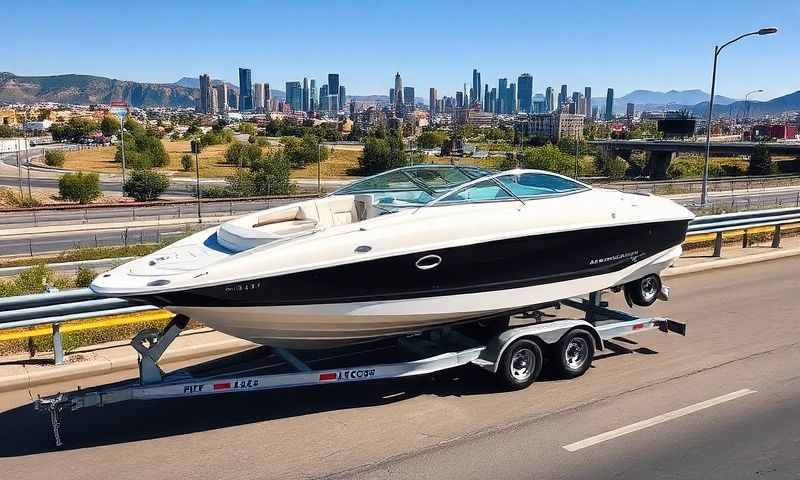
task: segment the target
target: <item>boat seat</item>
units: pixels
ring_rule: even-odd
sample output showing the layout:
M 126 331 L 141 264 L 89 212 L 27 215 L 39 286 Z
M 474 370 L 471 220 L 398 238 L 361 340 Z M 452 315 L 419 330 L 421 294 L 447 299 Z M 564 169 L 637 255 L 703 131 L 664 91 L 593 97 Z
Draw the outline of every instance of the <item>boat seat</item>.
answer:
M 263 225 L 257 228 L 250 228 L 238 225 L 234 222 L 226 222 L 219 227 L 217 234 L 217 242 L 227 249 L 239 252 L 264 244 L 280 240 L 284 240 L 301 236 L 314 232 L 317 228 L 317 222 L 313 220 L 290 220 Z

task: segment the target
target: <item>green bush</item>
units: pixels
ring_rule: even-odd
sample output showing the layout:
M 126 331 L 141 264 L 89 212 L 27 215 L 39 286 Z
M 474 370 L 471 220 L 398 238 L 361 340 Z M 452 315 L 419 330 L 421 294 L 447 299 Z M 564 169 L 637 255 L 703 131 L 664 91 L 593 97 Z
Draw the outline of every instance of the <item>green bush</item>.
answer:
M 252 123 L 247 122 L 244 122 L 240 123 L 239 128 L 240 133 L 245 134 L 252 135 L 256 135 L 256 125 Z
M 603 174 L 613 179 L 619 179 L 624 178 L 627 171 L 629 167 L 628 163 L 624 159 L 615 156 L 615 157 L 608 159 L 605 164 L 603 170 Z
M 777 172 L 777 167 L 773 165 L 768 148 L 764 143 L 759 143 L 754 149 L 753 153 L 751 155 L 748 170 L 748 175 L 765 175 Z
M 96 276 L 96 272 L 89 268 L 81 266 L 78 270 L 76 274 L 75 281 L 75 286 L 81 288 L 89 287 L 92 282 Z
M 45 154 L 45 164 L 52 167 L 63 167 L 65 160 L 65 155 L 63 151 L 59 150 L 48 150 Z
M 238 196 L 236 192 L 229 187 L 225 186 L 211 185 L 213 186 L 203 187 L 201 189 L 203 198 L 229 198 Z
M 420 134 L 416 141 L 417 146 L 420 148 L 429 149 L 441 147 L 442 144 L 449 139 L 447 132 L 440 130 L 428 130 Z
M 123 186 L 123 192 L 125 196 L 129 196 L 139 201 L 151 201 L 157 199 L 169 186 L 169 180 L 167 176 L 150 170 L 135 170 L 126 181 Z
M 62 176 L 59 180 L 59 193 L 60 197 L 67 200 L 76 201 L 83 205 L 92 201 L 101 196 L 99 177 L 96 173 L 88 173 L 78 172 L 76 173 L 68 173 Z
M 268 139 L 264 136 L 256 136 L 255 139 L 255 144 L 260 147 L 268 147 L 269 145 Z
M 166 167 L 169 163 L 169 157 L 165 149 L 161 140 L 152 132 L 148 132 L 137 123 L 126 121 L 125 125 L 127 130 L 124 134 L 125 156 L 127 165 L 136 169 L 147 169 L 155 167 Z M 115 156 L 115 161 L 122 162 L 122 142 L 119 143 Z
M 297 188 L 290 180 L 291 164 L 283 151 L 275 151 L 261 157 L 252 164 L 248 170 L 238 172 L 227 179 L 231 189 L 232 196 L 251 196 L 284 195 L 295 193 Z
M 301 138 L 293 137 L 282 137 L 281 142 L 284 146 L 285 155 L 293 168 L 301 168 L 307 164 L 326 160 L 328 156 L 328 152 L 326 148 L 319 148 L 319 140 L 315 135 L 307 134 Z
M 384 171 L 403 166 L 406 164 L 404 146 L 398 132 L 394 131 L 386 134 L 386 138 L 380 138 L 376 136 L 371 136 L 367 138 L 362 155 L 359 158 L 359 168 L 361 174 L 368 175 L 376 174 Z
M 235 142 L 226 149 L 225 158 L 226 163 L 243 167 L 248 167 L 261 158 L 262 154 L 261 148 L 254 144 L 247 144 L 239 142 Z
M 541 147 L 525 148 L 519 160 L 519 166 L 523 168 L 536 169 L 554 172 L 564 175 L 574 175 L 575 167 L 575 156 L 564 153 L 556 146 L 551 144 L 547 144 Z M 516 167 L 517 161 L 510 154 L 501 164 L 501 169 L 508 169 Z
M 25 270 L 12 279 L 6 280 L 0 279 L 0 297 L 14 296 L 35 293 L 42 293 L 47 285 L 61 289 L 73 287 L 70 281 L 64 277 L 57 275 L 53 272 L 44 264 L 39 264 Z
M 184 171 L 192 171 L 194 168 L 194 160 L 190 154 L 184 154 L 181 158 L 181 166 Z

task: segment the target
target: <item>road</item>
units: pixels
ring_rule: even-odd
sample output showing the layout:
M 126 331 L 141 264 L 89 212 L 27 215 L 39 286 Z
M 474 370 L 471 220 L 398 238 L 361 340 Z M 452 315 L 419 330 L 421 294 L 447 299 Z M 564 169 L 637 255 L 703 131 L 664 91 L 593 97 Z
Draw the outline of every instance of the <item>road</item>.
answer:
M 47 419 L 32 411 L 28 392 L 0 393 L 0 468 L 8 478 L 51 479 L 179 477 L 233 479 L 256 478 L 589 478 L 596 479 L 687 478 L 720 479 L 739 478 L 796 479 L 800 473 L 800 373 L 800 331 L 797 318 L 800 257 L 670 278 L 674 300 L 654 306 L 650 311 L 688 322 L 687 338 L 653 332 L 614 341 L 614 350 L 601 356 L 587 374 L 575 380 L 556 380 L 549 374 L 525 391 L 499 393 L 485 372 L 470 366 L 416 379 L 306 388 L 193 399 L 129 403 L 68 414 L 62 429 L 68 446 L 60 451 L 53 448 Z M 76 381 L 32 390 L 33 395 L 74 389 Z M 87 386 L 122 379 L 125 373 L 77 382 Z M 589 446 L 586 440 L 608 432 L 607 440 Z

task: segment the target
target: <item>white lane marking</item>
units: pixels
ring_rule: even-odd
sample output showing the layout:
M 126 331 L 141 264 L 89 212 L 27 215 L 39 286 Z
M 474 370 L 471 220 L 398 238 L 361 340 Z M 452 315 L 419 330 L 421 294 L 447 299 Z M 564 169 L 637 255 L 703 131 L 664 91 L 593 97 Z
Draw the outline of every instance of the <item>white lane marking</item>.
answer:
M 747 389 L 743 389 L 724 395 L 720 396 L 660 415 L 638 422 L 585 439 L 562 447 L 567 451 L 574 452 L 609 440 L 653 426 L 671 420 L 723 403 L 757 392 L 755 390 Z

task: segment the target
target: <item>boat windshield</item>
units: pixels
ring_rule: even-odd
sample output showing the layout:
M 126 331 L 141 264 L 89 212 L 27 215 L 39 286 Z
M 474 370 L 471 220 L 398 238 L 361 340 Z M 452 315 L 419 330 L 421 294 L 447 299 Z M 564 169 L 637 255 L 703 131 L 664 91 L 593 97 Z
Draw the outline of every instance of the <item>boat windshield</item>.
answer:
M 449 191 L 461 185 L 491 174 L 491 172 L 475 167 L 466 167 L 451 165 L 419 165 L 391 170 L 354 183 L 333 193 L 335 195 L 373 194 L 378 206 L 387 207 L 419 207 L 425 205 L 445 192 Z
M 532 199 L 539 197 L 563 195 L 583 191 L 590 188 L 586 185 L 563 176 L 547 172 L 528 170 L 513 170 L 488 177 L 450 190 L 444 193 L 430 203 L 429 205 L 437 205 L 459 203 L 468 203 Z

